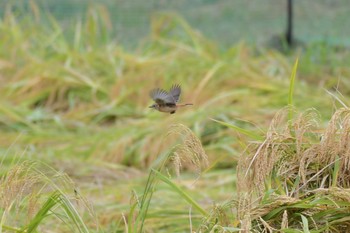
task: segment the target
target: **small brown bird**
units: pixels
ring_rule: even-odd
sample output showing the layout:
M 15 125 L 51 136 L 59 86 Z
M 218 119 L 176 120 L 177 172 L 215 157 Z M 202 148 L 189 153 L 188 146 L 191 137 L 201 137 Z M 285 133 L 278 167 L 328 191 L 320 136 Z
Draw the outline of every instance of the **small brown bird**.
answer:
M 150 96 L 156 103 L 150 106 L 149 107 L 157 110 L 161 112 L 165 112 L 167 113 L 174 114 L 179 107 L 187 106 L 190 105 L 194 105 L 190 103 L 182 104 L 177 104 L 178 101 L 181 93 L 181 89 L 180 85 L 176 84 L 171 87 L 171 88 L 169 92 L 159 88 L 154 89 L 150 92 Z

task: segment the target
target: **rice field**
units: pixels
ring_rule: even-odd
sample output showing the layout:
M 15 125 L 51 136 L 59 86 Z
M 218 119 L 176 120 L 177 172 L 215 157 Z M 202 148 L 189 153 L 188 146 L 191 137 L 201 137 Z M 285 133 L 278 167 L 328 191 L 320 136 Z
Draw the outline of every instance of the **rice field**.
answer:
M 350 115 L 348 98 L 350 94 L 350 50 L 345 47 L 336 47 L 323 43 L 314 43 L 284 53 L 270 48 L 258 48 L 243 42 L 224 50 L 215 42 L 203 36 L 178 15 L 169 13 L 155 13 L 152 18 L 148 37 L 137 49 L 130 51 L 115 41 L 109 30 L 109 21 L 104 8 L 90 8 L 85 20 L 78 20 L 69 27 L 73 33 L 69 35 L 53 16 L 43 14 L 33 3 L 31 13 L 19 19 L 8 10 L 0 21 L 0 68 L 1 91 L 0 106 L 0 232 L 279 232 L 345 232 L 349 225 L 350 202 L 349 181 L 349 148 Z M 147 107 L 153 103 L 148 94 L 155 87 L 169 89 L 174 83 L 182 85 L 181 101 L 195 103 L 170 115 L 151 110 Z M 40 20 L 46 20 L 46 24 L 39 24 Z

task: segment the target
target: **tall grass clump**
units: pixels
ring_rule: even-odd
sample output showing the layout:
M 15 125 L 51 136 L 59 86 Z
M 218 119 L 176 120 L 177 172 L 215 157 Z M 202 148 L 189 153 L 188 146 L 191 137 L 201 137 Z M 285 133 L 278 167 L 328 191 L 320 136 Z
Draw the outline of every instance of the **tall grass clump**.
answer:
M 37 162 L 33 162 L 25 160 L 20 162 L 18 161 L 1 175 L 0 182 L 0 213 L 1 217 L 0 230 L 7 232 L 36 232 L 39 230 L 47 231 L 76 232 L 88 233 L 90 229 L 98 229 L 98 225 L 95 220 L 88 226 L 83 220 L 82 216 L 87 213 L 90 219 L 94 220 L 93 213 L 91 208 L 75 189 L 75 186 L 72 181 L 68 176 L 55 171 L 51 168 Z M 4 169 L 3 164 L 0 165 Z
M 292 122 L 288 123 L 287 118 L 288 112 L 282 109 L 273 119 L 264 141 L 260 143 L 254 143 L 249 146 L 239 161 L 237 174 L 239 198 L 237 205 L 237 219 L 243 232 L 273 232 L 277 231 L 288 232 L 344 232 L 349 226 L 350 201 L 349 188 L 349 154 L 350 111 L 346 107 L 336 111 L 328 124 L 327 128 L 323 130 L 318 129 L 318 113 L 314 110 L 310 110 L 294 118 Z
M 150 171 L 143 194 L 140 198 L 135 195 L 133 195 L 131 207 L 128 218 L 126 221 L 128 232 L 143 232 L 153 229 L 147 225 L 157 224 L 159 229 L 170 227 L 175 231 L 180 230 L 187 229 L 190 221 L 198 222 L 199 218 L 197 212 L 203 217 L 208 215 L 207 211 L 193 198 L 190 195 L 186 189 L 178 184 L 172 179 L 172 175 L 179 176 L 181 171 L 186 165 L 188 169 L 194 169 L 197 175 L 197 179 L 202 173 L 204 168 L 208 167 L 208 159 L 200 141 L 189 128 L 181 124 L 175 124 L 170 127 L 167 136 L 163 139 L 163 143 L 168 143 L 173 142 L 172 149 L 167 153 L 160 156 L 157 163 Z M 191 220 L 182 219 L 183 212 L 172 212 L 172 207 L 168 205 L 167 210 L 161 210 L 163 216 L 172 216 L 182 222 L 184 222 L 183 226 L 169 222 L 160 223 L 156 224 L 152 218 L 157 218 L 148 212 L 151 207 L 152 209 L 152 199 L 155 194 L 156 196 L 157 185 L 160 181 L 167 185 L 176 195 L 187 203 L 194 214 L 187 217 Z

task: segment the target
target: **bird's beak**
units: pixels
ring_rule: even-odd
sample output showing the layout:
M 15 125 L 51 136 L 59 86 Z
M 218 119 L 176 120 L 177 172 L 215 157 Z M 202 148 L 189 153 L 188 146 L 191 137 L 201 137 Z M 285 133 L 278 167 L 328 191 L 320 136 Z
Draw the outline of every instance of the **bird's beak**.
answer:
M 150 106 L 148 107 L 150 108 L 154 108 L 154 106 L 152 105 Z

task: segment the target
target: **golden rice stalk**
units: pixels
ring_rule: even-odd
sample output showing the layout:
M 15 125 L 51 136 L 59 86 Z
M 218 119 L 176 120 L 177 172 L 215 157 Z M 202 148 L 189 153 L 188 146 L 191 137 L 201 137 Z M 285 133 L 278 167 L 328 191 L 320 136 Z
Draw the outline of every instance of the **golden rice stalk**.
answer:
M 281 230 L 289 228 L 288 227 L 288 214 L 286 209 L 283 214 L 281 226 Z
M 208 157 L 204 150 L 200 140 L 197 137 L 188 127 L 182 124 L 174 124 L 170 126 L 170 130 L 167 136 L 178 135 L 181 140 L 180 144 L 175 145 L 173 155 L 171 156 L 171 160 L 175 169 L 176 174 L 179 175 L 182 167 L 190 168 L 193 167 L 200 176 L 202 170 L 202 166 L 204 168 L 208 167 L 209 163 L 208 161 Z
M 33 164 L 28 162 L 24 162 L 14 166 L 8 171 L 6 175 L 2 176 L 0 180 L 0 206 L 4 209 L 12 208 L 10 207 L 15 205 L 16 209 L 20 205 L 20 201 L 27 195 L 33 192 L 33 189 L 40 179 L 38 175 L 31 173 L 30 170 Z

